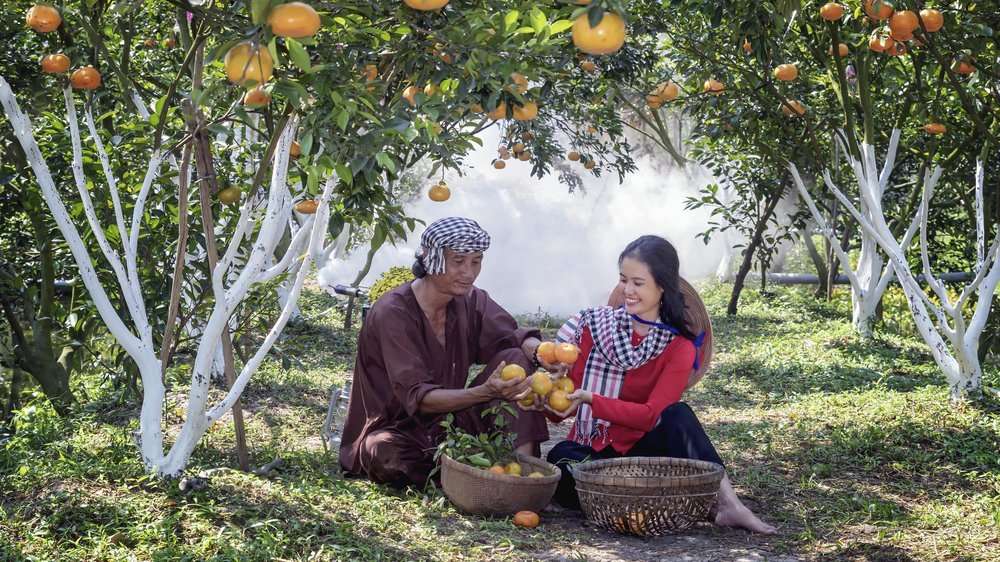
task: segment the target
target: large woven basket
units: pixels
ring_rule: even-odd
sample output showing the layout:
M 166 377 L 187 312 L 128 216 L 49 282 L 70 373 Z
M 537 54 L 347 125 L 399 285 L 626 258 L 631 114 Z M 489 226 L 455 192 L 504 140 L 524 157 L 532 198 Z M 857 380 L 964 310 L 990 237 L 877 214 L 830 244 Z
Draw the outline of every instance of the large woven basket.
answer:
M 522 510 L 539 512 L 549 503 L 555 492 L 561 473 L 557 467 L 541 459 L 518 455 L 517 460 L 522 465 L 525 476 L 497 474 L 456 461 L 445 455 L 441 457 L 441 482 L 444 493 L 458 508 L 464 512 L 476 515 L 508 516 Z M 547 475 L 539 478 L 525 477 L 534 469 Z
M 724 472 L 723 466 L 711 462 L 665 457 L 626 457 L 585 462 L 572 469 L 582 508 L 590 521 L 601 527 L 621 533 L 650 537 L 679 531 L 707 518 L 712 511 Z

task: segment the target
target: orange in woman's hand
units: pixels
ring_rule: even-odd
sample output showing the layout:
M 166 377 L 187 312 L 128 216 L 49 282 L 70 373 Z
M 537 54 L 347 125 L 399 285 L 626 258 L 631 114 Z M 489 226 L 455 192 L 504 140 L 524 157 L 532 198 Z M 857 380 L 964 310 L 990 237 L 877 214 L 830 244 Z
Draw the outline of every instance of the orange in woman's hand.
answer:
M 563 342 L 556 347 L 555 352 L 555 359 L 563 363 L 570 364 L 574 363 L 577 359 L 579 355 L 579 349 L 574 345 L 567 342 Z

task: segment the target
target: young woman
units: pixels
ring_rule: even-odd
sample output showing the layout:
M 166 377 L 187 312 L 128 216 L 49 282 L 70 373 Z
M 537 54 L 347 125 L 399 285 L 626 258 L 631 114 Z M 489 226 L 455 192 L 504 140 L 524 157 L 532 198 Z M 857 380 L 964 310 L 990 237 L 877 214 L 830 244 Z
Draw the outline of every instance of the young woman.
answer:
M 656 236 L 643 236 L 628 245 L 619 257 L 619 287 L 625 295 L 624 308 L 599 307 L 582 311 L 574 339 L 582 353 L 567 373 L 577 389 L 568 396 L 572 404 L 565 412 L 559 412 L 538 401 L 531 409 L 545 409 L 556 422 L 575 413 L 576 419 L 567 441 L 559 442 L 548 454 L 547 459 L 561 468 L 563 474 L 554 499 L 564 507 L 579 509 L 579 500 L 569 466 L 580 461 L 628 456 L 664 456 L 695 459 L 724 464 L 690 407 L 680 401 L 696 358 L 695 337 L 685 323 L 683 295 L 680 290 L 679 263 L 676 251 L 668 241 Z M 759 519 L 738 498 L 727 476 L 722 480 L 717 500 L 715 524 L 724 526 L 741 527 L 756 533 L 772 534 L 776 529 Z

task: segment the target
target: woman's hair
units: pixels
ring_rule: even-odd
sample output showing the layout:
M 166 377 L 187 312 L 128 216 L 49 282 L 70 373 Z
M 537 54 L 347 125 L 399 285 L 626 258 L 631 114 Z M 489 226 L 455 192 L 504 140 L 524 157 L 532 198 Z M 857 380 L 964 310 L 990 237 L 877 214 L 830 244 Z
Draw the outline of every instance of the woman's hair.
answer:
M 663 322 L 679 330 L 684 337 L 691 339 L 696 338 L 686 321 L 684 297 L 680 289 L 679 258 L 675 248 L 666 239 L 653 235 L 644 235 L 629 244 L 619 256 L 619 266 L 626 257 L 636 259 L 648 267 L 656 284 L 664 290 L 660 303 L 660 317 Z
M 411 267 L 411 272 L 413 273 L 414 277 L 418 279 L 423 278 L 427 275 L 427 271 L 424 263 L 422 258 L 419 254 Z

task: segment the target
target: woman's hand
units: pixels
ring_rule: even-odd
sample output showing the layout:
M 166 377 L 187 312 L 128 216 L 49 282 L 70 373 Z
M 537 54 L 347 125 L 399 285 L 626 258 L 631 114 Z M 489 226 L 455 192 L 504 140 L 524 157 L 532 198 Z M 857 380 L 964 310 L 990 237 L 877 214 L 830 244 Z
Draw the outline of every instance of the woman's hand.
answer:
M 507 362 L 501 362 L 495 370 L 484 383 L 493 398 L 500 398 L 510 401 L 516 401 L 524 398 L 532 391 L 528 377 L 519 377 L 508 381 L 503 380 L 501 373 Z
M 563 411 L 556 410 L 547 404 L 544 405 L 546 410 L 563 419 L 575 414 L 581 403 L 591 404 L 593 395 L 592 392 L 580 389 L 578 389 L 568 395 L 567 398 L 570 402 L 569 407 Z

